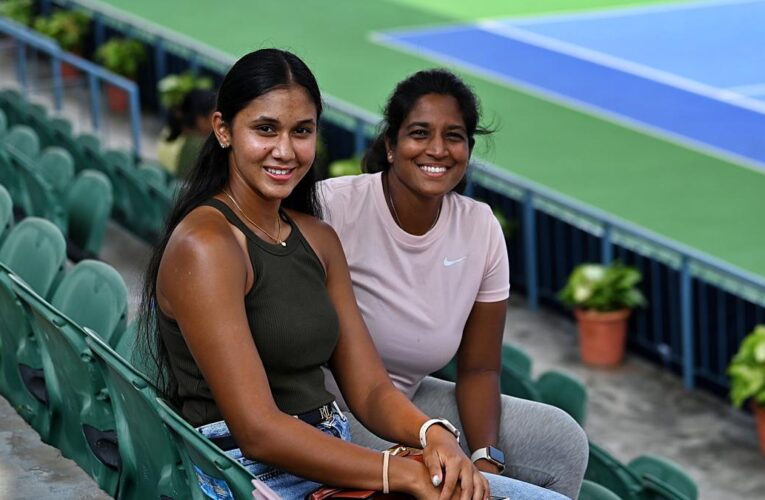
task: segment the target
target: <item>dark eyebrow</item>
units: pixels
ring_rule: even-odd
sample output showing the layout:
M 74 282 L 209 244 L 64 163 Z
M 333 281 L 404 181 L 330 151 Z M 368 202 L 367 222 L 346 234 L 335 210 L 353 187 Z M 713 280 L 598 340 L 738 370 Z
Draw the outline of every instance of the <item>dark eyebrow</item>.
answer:
M 265 115 L 261 115 L 256 118 L 252 121 L 255 122 L 276 124 L 280 123 L 278 119 Z M 299 125 L 311 124 L 311 125 L 316 123 L 316 120 L 313 118 L 308 118 L 298 121 Z
M 431 123 L 425 122 L 413 122 L 406 126 L 407 131 L 408 130 L 419 127 L 424 128 L 429 128 Z M 451 125 L 447 126 L 447 130 L 455 130 L 466 131 L 466 129 L 463 125 L 459 125 L 455 124 L 456 125 Z

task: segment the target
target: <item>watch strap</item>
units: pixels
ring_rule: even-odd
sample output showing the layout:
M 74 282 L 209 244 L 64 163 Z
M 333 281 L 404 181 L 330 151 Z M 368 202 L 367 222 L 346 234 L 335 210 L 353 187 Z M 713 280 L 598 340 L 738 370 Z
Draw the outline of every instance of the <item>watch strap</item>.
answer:
M 491 447 L 484 447 L 476 450 L 471 454 L 471 462 L 475 463 L 478 460 L 484 459 L 498 467 L 500 475 L 504 471 L 505 465 L 503 461 L 498 460 L 492 456 L 491 451 Z M 501 453 L 501 451 L 494 448 L 497 452 Z
M 419 431 L 419 438 L 422 449 L 424 449 L 427 445 L 427 437 L 426 439 L 427 430 L 433 425 L 440 425 L 446 429 L 454 435 L 458 443 L 460 439 L 460 433 L 458 429 L 452 424 L 448 420 L 444 419 L 437 418 L 435 419 L 431 419 L 422 424 Z

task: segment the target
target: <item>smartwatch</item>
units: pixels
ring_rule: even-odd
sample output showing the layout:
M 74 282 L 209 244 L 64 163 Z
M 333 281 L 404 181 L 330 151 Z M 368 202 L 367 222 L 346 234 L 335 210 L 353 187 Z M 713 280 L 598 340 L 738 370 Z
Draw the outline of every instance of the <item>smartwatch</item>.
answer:
M 431 419 L 423 423 L 419 431 L 419 438 L 421 446 L 423 449 L 427 446 L 427 442 L 426 435 L 427 431 L 432 425 L 437 424 L 442 426 L 455 436 L 458 443 L 460 439 L 460 431 L 452 424 L 448 420 L 444 419 Z
M 505 465 L 505 457 L 502 451 L 492 446 L 486 446 L 488 447 L 481 448 L 474 451 L 471 456 L 471 461 L 475 463 L 477 460 L 484 459 L 498 467 L 500 475 L 504 471 Z

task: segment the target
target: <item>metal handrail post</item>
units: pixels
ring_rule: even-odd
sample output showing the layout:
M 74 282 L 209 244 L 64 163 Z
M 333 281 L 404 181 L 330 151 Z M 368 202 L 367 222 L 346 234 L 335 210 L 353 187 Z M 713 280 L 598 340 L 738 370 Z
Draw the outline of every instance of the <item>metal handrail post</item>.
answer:
M 95 73 L 88 73 L 88 80 L 91 115 L 91 122 L 94 130 L 99 130 L 101 123 L 101 95 L 99 81 Z
M 365 127 L 365 121 L 359 117 L 354 120 L 354 156 L 360 157 L 364 152 L 366 148 Z
M 524 236 L 525 266 L 527 286 L 528 304 L 528 308 L 532 310 L 537 310 L 539 306 L 538 277 L 537 260 L 536 225 L 535 217 L 534 200 L 535 194 L 530 190 L 525 190 L 523 198 L 523 227 Z
M 140 112 L 138 91 L 137 86 L 134 85 L 128 89 L 131 120 L 131 130 L 133 142 L 133 148 L 135 157 L 139 159 L 141 151 L 141 141 Z
M 16 38 L 17 56 L 17 78 L 22 89 L 22 93 L 25 97 L 28 96 L 28 85 L 27 62 L 27 50 L 26 43 L 18 38 Z
M 603 225 L 603 232 L 601 238 L 601 260 L 604 265 L 610 264 L 613 259 L 612 225 L 608 223 Z
M 689 390 L 694 388 L 695 380 L 694 349 L 693 328 L 692 279 L 690 265 L 690 260 L 688 256 L 683 256 L 680 272 L 680 293 L 681 315 L 681 328 L 683 347 L 683 367 L 682 367 L 684 386 Z
M 51 64 L 53 84 L 53 89 L 54 107 L 57 112 L 61 112 L 63 105 L 63 93 L 62 70 L 62 65 L 59 53 L 55 52 L 51 55 Z

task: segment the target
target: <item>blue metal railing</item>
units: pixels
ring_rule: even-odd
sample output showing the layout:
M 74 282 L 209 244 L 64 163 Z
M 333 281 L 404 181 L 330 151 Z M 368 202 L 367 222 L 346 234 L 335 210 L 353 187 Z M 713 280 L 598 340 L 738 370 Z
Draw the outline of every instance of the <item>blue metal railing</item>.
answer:
M 54 41 L 21 25 L 0 17 L 0 31 L 14 39 L 17 53 L 17 78 L 24 94 L 28 96 L 29 84 L 27 63 L 28 57 L 28 46 L 47 55 L 50 59 L 52 78 L 53 103 L 56 111 L 61 111 L 63 105 L 64 89 L 61 66 L 65 62 L 77 68 L 87 75 L 92 127 L 98 132 L 102 125 L 102 116 L 100 83 L 105 82 L 110 85 L 120 88 L 128 94 L 129 110 L 131 126 L 131 132 L 134 154 L 140 157 L 141 147 L 141 129 L 139 99 L 139 91 L 136 83 L 87 60 L 65 51 Z
M 742 338 L 754 325 L 765 321 L 765 279 L 593 207 L 589 206 L 490 164 L 478 161 L 469 170 L 468 193 L 485 199 L 519 224 L 521 230 L 508 241 L 514 289 L 525 290 L 530 308 L 535 309 L 542 303 L 559 308 L 556 296 L 574 265 L 595 260 L 607 263 L 617 259 L 639 268 L 644 274 L 644 289 L 649 299 L 649 307 L 635 313 L 630 334 L 630 346 L 635 350 L 682 373 L 685 386 L 691 389 L 697 382 L 720 393 L 727 391 L 726 367 Z M 103 42 L 106 25 L 138 37 L 153 46 L 155 79 L 164 77 L 168 53 L 186 59 L 192 69 L 204 66 L 214 72 L 222 72 L 234 62 L 235 58 L 104 5 L 86 0 L 45 0 L 43 4 L 56 3 L 64 7 L 75 5 L 90 12 Z M 361 155 L 381 117 L 330 96 L 325 96 L 326 119 L 352 133 L 354 154 Z

